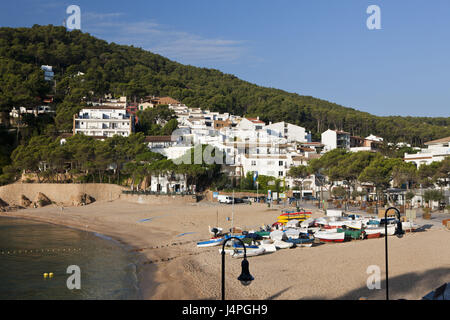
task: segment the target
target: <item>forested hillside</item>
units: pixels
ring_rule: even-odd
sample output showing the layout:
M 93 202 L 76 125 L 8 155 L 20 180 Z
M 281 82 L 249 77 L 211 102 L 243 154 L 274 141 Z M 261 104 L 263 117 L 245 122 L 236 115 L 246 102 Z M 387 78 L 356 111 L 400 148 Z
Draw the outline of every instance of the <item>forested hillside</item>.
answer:
M 419 146 L 425 141 L 450 136 L 450 117 L 434 118 L 410 117 L 379 117 L 312 97 L 295 94 L 276 89 L 258 86 L 216 70 L 182 65 L 156 54 L 138 48 L 108 43 L 77 30 L 69 32 L 63 27 L 35 25 L 31 28 L 0 28 L 0 111 L 5 118 L 13 106 L 34 106 L 39 104 L 39 98 L 49 94 L 54 95 L 57 111 L 54 124 L 49 124 L 46 132 L 58 132 L 72 129 L 72 116 L 83 105 L 79 102 L 84 98 L 100 97 L 106 93 L 117 95 L 125 95 L 132 99 L 138 99 L 147 95 L 170 96 L 190 106 L 242 115 L 257 116 L 266 121 L 286 121 L 303 126 L 312 131 L 314 139 L 319 139 L 320 133 L 328 128 L 346 130 L 355 135 L 366 136 L 370 134 L 380 135 L 389 141 L 405 141 Z M 56 89 L 43 80 L 43 73 L 39 67 L 44 64 L 53 66 L 55 73 Z M 83 72 L 85 76 L 77 76 L 78 72 Z

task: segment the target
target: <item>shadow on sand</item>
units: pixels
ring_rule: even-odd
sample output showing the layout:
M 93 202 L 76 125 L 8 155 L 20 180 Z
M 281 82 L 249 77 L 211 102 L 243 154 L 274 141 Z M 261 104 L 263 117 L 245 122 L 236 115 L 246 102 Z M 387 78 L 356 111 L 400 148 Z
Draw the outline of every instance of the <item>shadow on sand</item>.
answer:
M 425 295 L 434 290 L 443 284 L 450 281 L 450 265 L 446 268 L 439 268 L 428 270 L 422 273 L 415 273 L 413 272 L 394 277 L 389 277 L 389 297 L 391 300 L 408 299 L 408 296 L 413 296 L 417 299 L 421 299 Z M 333 300 L 357 300 L 362 297 L 366 297 L 370 300 L 384 300 L 386 297 L 386 280 L 381 280 L 381 289 L 369 290 L 366 285 L 338 297 Z M 327 298 L 320 296 L 311 296 L 302 298 L 300 300 L 322 300 Z

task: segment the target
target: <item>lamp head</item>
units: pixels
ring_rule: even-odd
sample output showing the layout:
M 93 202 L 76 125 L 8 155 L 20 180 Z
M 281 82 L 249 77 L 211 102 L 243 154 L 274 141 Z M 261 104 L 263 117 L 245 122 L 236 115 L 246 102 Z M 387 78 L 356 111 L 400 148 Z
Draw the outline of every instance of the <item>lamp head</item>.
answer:
M 397 223 L 396 234 L 398 238 L 401 238 L 403 236 L 404 232 L 402 228 L 402 222 L 399 220 Z
M 237 278 L 241 283 L 242 285 L 247 286 L 254 280 L 254 277 L 250 274 L 249 269 L 249 264 L 245 257 L 241 264 L 242 270 L 241 275 Z

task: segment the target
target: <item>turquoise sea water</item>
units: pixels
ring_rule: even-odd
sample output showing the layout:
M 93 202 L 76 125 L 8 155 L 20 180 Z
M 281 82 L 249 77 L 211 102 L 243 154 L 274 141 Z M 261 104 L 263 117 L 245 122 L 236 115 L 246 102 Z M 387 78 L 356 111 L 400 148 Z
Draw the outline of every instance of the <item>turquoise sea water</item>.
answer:
M 102 235 L 77 230 L 59 226 L 26 220 L 1 217 L 0 222 L 0 299 L 140 299 L 136 271 L 136 264 L 138 257 L 122 245 Z M 68 290 L 66 282 L 71 275 L 67 273 L 67 268 L 71 265 L 76 265 L 80 267 L 81 273 L 81 289 Z M 43 273 L 54 273 L 53 278 L 44 278 Z

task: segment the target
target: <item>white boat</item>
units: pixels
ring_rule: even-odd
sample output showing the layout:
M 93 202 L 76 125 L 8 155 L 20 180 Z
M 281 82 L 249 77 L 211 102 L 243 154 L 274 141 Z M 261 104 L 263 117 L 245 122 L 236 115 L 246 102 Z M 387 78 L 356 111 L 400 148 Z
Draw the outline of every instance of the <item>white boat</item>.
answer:
M 277 240 L 281 241 L 285 239 L 287 239 L 286 233 L 280 230 L 275 230 L 270 233 L 270 239 L 275 240 L 273 241 Z
M 285 229 L 285 234 L 287 238 L 298 239 L 300 235 L 300 230 L 294 229 L 287 229 L 286 231 Z
M 209 240 L 200 242 L 197 243 L 197 247 L 208 247 L 217 246 L 222 244 L 224 240 L 223 238 L 214 238 Z
M 285 249 L 289 248 L 293 246 L 293 243 L 289 243 L 284 241 L 279 240 L 275 240 L 273 244 L 274 244 L 277 249 Z
M 300 225 L 301 228 L 305 228 L 312 227 L 314 224 L 316 220 L 317 219 L 311 218 L 310 218 L 306 219 L 307 220 L 301 222 Z
M 315 238 L 321 240 L 319 241 L 332 242 L 343 242 L 345 239 L 345 232 L 339 232 L 339 233 L 335 231 L 319 231 L 314 234 L 314 236 Z
M 394 235 L 396 230 L 396 225 L 392 224 L 388 225 L 387 228 L 387 235 L 390 236 Z M 382 236 L 386 234 L 385 231 L 385 225 L 381 226 L 380 227 Z
M 277 250 L 276 246 L 272 243 L 271 244 L 267 243 L 263 243 L 259 246 L 263 248 L 264 248 L 265 252 L 267 253 L 276 252 Z
M 419 229 L 419 225 L 416 224 L 411 221 L 406 221 L 408 222 L 402 222 L 402 230 L 406 232 L 415 231 L 418 227 Z
M 247 250 L 246 255 L 248 257 L 260 255 L 265 253 L 265 249 L 262 247 L 260 247 L 260 248 L 252 250 Z M 234 258 L 243 258 L 244 256 L 244 250 L 236 250 L 230 255 Z
M 345 217 L 330 217 L 328 223 L 324 225 L 324 228 L 327 229 L 333 229 L 340 228 L 352 220 L 349 219 Z
M 285 226 L 288 228 L 294 228 L 299 226 L 299 220 L 295 219 L 291 219 L 293 220 L 289 220 L 288 223 L 287 221 Z
M 377 238 L 381 236 L 382 232 L 383 230 L 384 232 L 384 228 L 380 227 L 368 227 L 364 229 L 364 230 L 366 234 L 368 239 L 373 238 Z
M 310 227 L 306 230 L 308 231 L 309 234 L 309 232 L 314 234 L 315 233 L 318 231 L 320 231 L 321 228 L 319 227 Z
M 342 224 L 350 228 L 357 229 L 361 229 L 362 227 L 362 221 L 360 220 L 349 220 L 351 221 L 347 221 Z
M 328 219 L 325 217 L 320 217 L 315 219 L 315 224 L 320 225 L 327 225 L 329 223 L 329 219 Z

